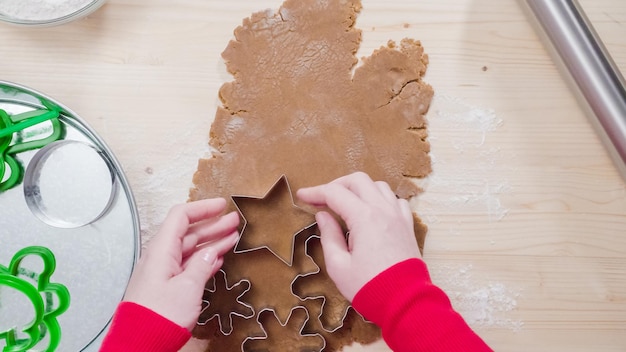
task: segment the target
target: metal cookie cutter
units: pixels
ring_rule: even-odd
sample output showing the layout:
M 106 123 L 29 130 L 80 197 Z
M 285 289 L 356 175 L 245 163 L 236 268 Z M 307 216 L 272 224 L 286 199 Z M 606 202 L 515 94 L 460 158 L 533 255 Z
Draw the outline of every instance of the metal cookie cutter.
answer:
M 289 266 L 292 266 L 294 253 L 295 237 L 300 233 L 316 224 L 313 215 L 307 212 L 296 205 L 293 199 L 293 195 L 286 176 L 282 175 L 270 188 L 264 196 L 260 197 L 256 197 L 237 195 L 230 196 L 234 203 L 243 220 L 243 225 L 239 239 L 234 249 L 234 253 L 243 253 L 256 250 L 261 248 L 265 248 Z M 301 218 L 292 221 L 291 225 L 294 232 L 277 234 L 270 228 L 262 228 L 254 227 L 259 225 L 249 218 L 252 217 L 243 209 L 246 202 L 253 202 L 270 203 L 278 197 L 285 194 L 289 196 L 290 208 L 294 213 L 302 214 Z M 274 207 L 265 215 L 274 217 L 274 224 L 278 221 L 285 221 L 285 219 L 294 219 L 287 214 L 283 214 Z M 279 244 L 284 241 L 284 235 L 288 235 L 290 240 L 289 248 L 279 248 Z M 273 236 L 270 238 L 257 238 L 263 236 Z M 279 202 L 285 199 L 278 199 Z
M 57 110 L 36 110 L 10 116 L 5 111 L 0 108 L 0 192 L 10 189 L 22 181 L 24 171 L 13 155 L 31 150 L 41 148 L 50 143 L 62 137 L 63 129 L 58 119 L 60 112 Z M 41 139 L 24 142 L 20 141 L 19 134 L 16 142 L 13 142 L 13 135 L 33 126 L 37 125 L 46 121 L 50 121 L 52 125 L 52 133 L 48 136 Z M 2 182 L 6 174 L 6 169 L 5 162 L 9 167 L 10 173 L 7 180 Z
M 241 280 L 235 284 L 229 287 L 227 281 L 226 274 L 223 270 L 219 270 L 212 281 L 213 285 L 213 289 L 206 289 L 204 290 L 214 294 L 218 289 L 222 290 L 239 292 L 234 301 L 222 301 L 218 299 L 213 301 L 212 303 L 207 300 L 202 300 L 203 308 L 198 321 L 198 325 L 206 325 L 211 320 L 217 316 L 219 324 L 220 330 L 224 335 L 230 335 L 233 330 L 233 315 L 247 319 L 251 318 L 255 315 L 254 308 L 239 299 L 250 290 L 251 285 L 249 280 Z M 213 295 L 217 298 L 231 297 L 234 295 Z
M 287 321 L 285 324 L 281 323 L 275 313 L 272 309 L 264 309 L 260 311 L 257 320 L 261 327 L 264 333 L 264 337 L 247 337 L 242 344 L 242 352 L 248 350 L 273 350 L 276 346 L 272 343 L 274 338 L 273 334 L 268 334 L 268 326 L 279 327 L 281 331 L 280 339 L 292 338 L 294 342 L 301 344 L 309 343 L 310 345 L 302 346 L 301 350 L 321 352 L 326 346 L 326 341 L 321 334 L 317 333 L 313 334 L 304 334 L 302 333 L 310 317 L 307 309 L 302 306 L 297 306 L 292 308 Z
M 76 228 L 92 224 L 107 214 L 115 200 L 118 184 L 112 161 L 96 146 L 89 143 L 73 140 L 64 140 L 51 143 L 40 150 L 33 156 L 26 170 L 24 178 L 24 196 L 27 204 L 32 213 L 41 221 L 51 226 L 61 228 Z
M 50 278 L 56 267 L 56 261 L 52 252 L 48 248 L 37 246 L 23 248 L 15 254 L 7 268 L 0 265 L 0 287 L 6 286 L 23 294 L 32 305 L 35 313 L 34 319 L 25 326 L 18 328 L 12 328 L 6 331 L 0 331 L 0 340 L 4 339 L 7 345 L 2 351 L 21 352 L 29 350 L 35 346 L 44 338 L 44 334 L 49 334 L 49 343 L 45 351 L 53 351 L 58 347 L 61 337 L 61 331 L 57 317 L 68 309 L 70 302 L 70 294 L 65 286 L 57 283 L 50 283 Z M 29 256 L 39 256 L 43 262 L 43 268 L 37 279 L 36 286 L 24 279 L 20 278 L 20 265 L 23 259 Z M 43 295 L 54 295 L 57 299 L 57 307 L 50 307 L 53 303 L 44 300 Z M 20 337 L 26 334 L 27 338 L 18 338 L 17 329 L 21 333 Z
M 317 267 L 317 271 L 303 274 L 296 276 L 292 282 L 291 287 L 292 294 L 303 300 L 322 299 L 323 303 L 317 318 L 319 321 L 322 328 L 327 332 L 331 333 L 336 331 L 343 327 L 345 319 L 351 306 L 350 302 L 345 299 L 340 303 L 329 301 L 323 293 L 309 296 L 310 295 L 300 296 L 294 292 L 294 284 L 298 281 L 311 276 L 324 274 L 319 264 L 316 262 L 314 257 L 309 253 L 310 241 L 319 241 L 322 237 L 315 235 L 308 238 L 305 245 L 305 254 L 310 257 Z M 324 314 L 330 305 L 335 306 L 342 304 L 340 306 L 342 313 L 339 320 L 329 321 L 327 319 L 323 319 Z M 338 291 L 337 295 L 341 295 Z M 321 259 L 323 262 L 323 257 Z

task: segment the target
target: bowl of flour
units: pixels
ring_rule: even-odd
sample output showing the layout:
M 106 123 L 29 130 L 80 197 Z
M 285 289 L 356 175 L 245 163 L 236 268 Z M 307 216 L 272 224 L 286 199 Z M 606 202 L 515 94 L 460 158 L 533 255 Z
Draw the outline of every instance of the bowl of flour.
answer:
M 103 5 L 106 0 L 0 0 L 0 21 L 2 21 L 13 24 L 31 26 L 46 26 L 59 25 L 65 23 L 87 16 Z

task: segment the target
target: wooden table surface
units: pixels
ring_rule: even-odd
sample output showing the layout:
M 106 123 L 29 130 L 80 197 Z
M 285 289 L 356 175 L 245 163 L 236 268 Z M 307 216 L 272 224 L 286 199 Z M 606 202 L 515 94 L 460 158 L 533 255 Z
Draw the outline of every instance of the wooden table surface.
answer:
M 432 60 L 426 78 L 437 93 L 429 114 L 434 172 L 424 183 L 425 193 L 412 203 L 430 227 L 425 256 L 435 281 L 447 291 L 456 307 L 495 351 L 626 351 L 626 187 L 569 89 L 516 0 L 363 0 L 364 9 L 356 24 L 364 30 L 361 57 L 391 39 L 420 38 Z M 170 205 L 185 201 L 198 158 L 208 155 L 208 133 L 218 101 L 217 92 L 222 83 L 231 80 L 220 57 L 236 26 L 253 11 L 279 7 L 279 0 L 202 1 L 198 0 L 166 1 L 112 0 L 86 19 L 55 28 L 28 28 L 0 25 L 0 79 L 11 81 L 42 91 L 72 108 L 104 138 L 120 160 L 134 190 L 141 217 L 143 239 L 151 237 Z M 626 72 L 626 3 L 618 0 L 580 0 L 618 65 Z M 382 342 L 361 350 L 387 351 Z M 194 340 L 185 350 L 201 350 L 202 343 Z

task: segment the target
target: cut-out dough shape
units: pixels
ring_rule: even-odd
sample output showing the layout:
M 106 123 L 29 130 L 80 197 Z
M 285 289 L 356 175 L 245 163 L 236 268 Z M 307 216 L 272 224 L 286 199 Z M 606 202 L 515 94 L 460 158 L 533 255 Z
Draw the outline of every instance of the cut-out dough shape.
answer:
M 319 270 L 317 266 L 305 251 L 305 241 L 311 236 L 315 234 L 316 227 L 312 227 L 297 235 L 295 239 L 295 249 L 293 265 L 290 267 L 268 251 L 254 251 L 243 253 L 226 255 L 222 270 L 228 273 L 228 277 L 231 282 L 236 282 L 242 280 L 250 281 L 251 285 L 250 291 L 246 292 L 242 299 L 257 311 L 267 308 L 275 310 L 277 315 L 281 321 L 285 322 L 293 306 L 299 305 L 303 302 L 291 292 L 291 285 L 296 276 L 303 274 L 315 272 Z M 216 295 L 231 295 L 231 292 L 226 291 L 211 293 L 205 291 L 204 300 L 215 299 L 233 301 L 235 297 L 217 298 Z M 208 323 L 206 327 L 196 327 L 194 335 L 202 334 L 204 328 L 208 329 Z
M 216 352 L 243 352 L 243 342 L 249 337 L 264 337 L 265 333 L 255 317 L 245 319 L 238 316 L 233 316 L 232 322 L 233 330 L 231 334 L 227 335 L 222 334 L 220 330 L 219 324 L 217 319 L 213 319 L 203 326 L 196 326 L 193 332 L 196 337 L 209 340 L 207 351 Z
M 282 260 L 287 265 L 291 266 L 293 262 L 295 236 L 299 233 L 315 224 L 315 219 L 313 215 L 304 211 L 295 205 L 290 187 L 286 177 L 282 175 L 263 197 L 231 196 L 245 222 L 239 240 L 235 248 L 235 254 L 265 248 Z
M 262 326 L 265 333 L 265 337 L 252 337 L 245 340 L 243 346 L 243 350 L 252 352 L 269 351 L 300 352 L 304 351 L 311 352 L 315 351 L 319 352 L 323 350 L 325 346 L 325 341 L 320 334 L 305 334 L 302 331 L 310 317 L 307 311 L 304 307 L 294 307 L 286 324 L 281 324 L 272 310 L 264 310 L 259 313 L 258 317 L 258 321 Z
M 273 309 L 282 323 L 286 322 L 293 307 L 301 305 L 302 301 L 291 292 L 291 284 L 297 275 L 302 274 L 298 268 L 302 266 L 294 264 L 305 259 L 311 262 L 306 266 L 315 265 L 310 257 L 297 258 L 291 268 L 270 252 L 264 251 L 254 251 L 238 254 L 224 263 L 223 268 L 228 274 L 230 278 L 250 280 L 252 288 L 241 298 L 251 304 L 257 312 L 264 309 Z M 297 236 L 296 242 L 304 247 L 304 242 L 301 237 L 308 234 L 305 232 Z
M 205 288 L 208 293 L 208 300 L 202 300 L 203 308 L 197 324 L 204 325 L 210 320 L 216 317 L 219 322 L 220 331 L 225 335 L 229 335 L 233 331 L 232 321 L 234 315 L 244 318 L 250 318 L 254 316 L 254 311 L 252 307 L 240 300 L 243 295 L 250 290 L 250 282 L 246 280 L 242 280 L 229 287 L 224 271 L 221 270 L 217 272 L 212 281 L 212 288 Z
M 363 317 L 352 308 L 350 308 L 344 320 L 344 325 L 338 329 L 332 332 L 328 332 L 321 326 L 321 322 L 317 319 L 311 318 L 307 323 L 303 332 L 306 333 L 320 333 L 324 338 L 326 342 L 326 346 L 324 352 L 340 351 L 345 346 L 353 342 L 364 344 L 368 344 L 381 338 L 381 331 L 377 326 L 364 320 Z M 321 316 L 323 299 L 311 299 L 305 301 L 303 304 L 307 309 L 311 317 Z
M 306 243 L 306 250 L 308 255 L 314 260 L 318 267 L 317 272 L 301 275 L 297 277 L 292 285 L 292 289 L 294 293 L 303 300 L 312 299 L 322 299 L 323 301 L 321 312 L 317 318 L 320 320 L 322 326 L 326 331 L 331 332 L 335 331 L 343 326 L 344 320 L 351 305 L 349 301 L 344 298 L 328 275 L 325 265 L 324 257 L 319 236 L 311 236 Z

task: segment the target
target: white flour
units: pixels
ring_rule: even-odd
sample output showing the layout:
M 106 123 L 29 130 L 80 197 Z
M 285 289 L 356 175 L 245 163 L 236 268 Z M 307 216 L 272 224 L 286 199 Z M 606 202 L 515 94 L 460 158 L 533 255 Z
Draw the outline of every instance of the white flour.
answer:
M 125 166 L 129 175 L 143 175 L 133 179 L 134 183 L 132 185 L 140 218 L 142 243 L 144 244 L 155 235 L 171 207 L 177 204 L 187 202 L 189 190 L 193 185 L 192 178 L 200 158 L 207 158 L 211 155 L 207 140 L 209 127 L 207 121 L 199 121 L 196 126 L 189 124 L 179 127 L 179 130 L 172 130 L 170 138 L 160 142 L 161 148 L 150 150 L 143 150 L 133 154 L 134 161 L 130 164 Z
M 452 220 L 459 214 L 472 214 L 485 220 L 489 224 L 495 226 L 507 215 L 508 211 L 501 199 L 502 195 L 510 193 L 512 188 L 503 172 L 505 161 L 515 156 L 499 147 L 499 143 L 492 143 L 492 137 L 504 123 L 493 109 L 475 106 L 454 97 L 436 94 L 429 113 L 428 126 L 433 172 L 421 185 L 426 191 L 417 198 L 417 212 L 433 232 L 438 231 L 452 239 L 458 236 L 463 236 L 465 225 L 461 220 Z M 433 280 L 438 285 L 448 294 L 455 308 L 472 327 L 477 329 L 496 327 L 518 331 L 523 327 L 523 321 L 514 318 L 521 292 L 483 276 L 478 272 L 473 276 L 471 263 L 430 262 L 429 266 Z M 446 251 L 451 245 L 443 240 L 430 244 Z M 487 245 L 496 245 L 496 240 L 492 239 Z M 437 236 L 432 233 L 428 236 Z
M 472 265 L 443 264 L 445 265 L 429 265 L 433 281 L 447 293 L 454 307 L 472 328 L 479 329 L 497 327 L 518 331 L 525 325 L 522 320 L 510 317 L 517 308 L 517 299 L 521 297 L 521 291 L 508 288 L 504 283 L 492 282 L 477 284 L 484 278 L 474 278 L 472 274 Z
M 41 21 L 57 19 L 71 14 L 93 2 L 93 0 L 0 0 L 0 14 L 10 17 L 14 19 L 24 20 Z
M 421 183 L 426 192 L 418 197 L 418 213 L 427 224 L 439 223 L 439 216 L 471 212 L 485 215 L 490 223 L 498 222 L 506 216 L 508 209 L 501 203 L 500 195 L 511 192 L 511 187 L 507 179 L 503 178 L 501 172 L 494 172 L 503 168 L 502 161 L 512 157 L 501 150 L 500 146 L 491 146 L 488 142 L 489 135 L 497 130 L 503 124 L 503 120 L 497 116 L 493 109 L 476 107 L 456 98 L 438 94 L 434 98 L 429 116 L 429 124 L 428 128 L 432 162 L 434 171 Z M 452 225 L 448 232 L 454 233 L 458 230 Z

